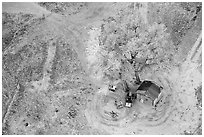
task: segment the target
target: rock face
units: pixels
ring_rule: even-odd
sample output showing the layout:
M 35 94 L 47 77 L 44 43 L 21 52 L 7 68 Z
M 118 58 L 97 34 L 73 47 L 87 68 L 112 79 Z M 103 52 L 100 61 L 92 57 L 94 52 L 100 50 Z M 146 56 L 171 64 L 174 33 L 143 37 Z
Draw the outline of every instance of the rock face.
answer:
M 16 134 L 20 135 L 31 134 L 64 134 L 68 135 L 79 134 L 83 135 L 104 134 L 201 134 L 202 126 L 202 88 L 201 71 L 202 63 L 201 59 L 202 37 L 202 3 L 80 3 L 49 2 L 31 3 L 4 3 L 2 5 L 2 43 L 2 134 Z M 124 107 L 127 85 L 132 88 L 137 82 L 139 74 L 141 80 L 153 81 L 163 87 L 163 94 L 156 107 L 144 103 L 139 100 L 135 100 L 131 107 Z M 109 90 L 110 85 L 114 86 L 114 92 Z

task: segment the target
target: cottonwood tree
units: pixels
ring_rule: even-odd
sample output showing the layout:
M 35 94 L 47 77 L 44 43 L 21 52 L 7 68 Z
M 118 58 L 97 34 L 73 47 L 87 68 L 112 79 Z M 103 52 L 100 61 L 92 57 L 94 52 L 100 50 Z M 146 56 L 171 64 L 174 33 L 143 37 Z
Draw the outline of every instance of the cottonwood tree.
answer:
M 140 15 L 136 12 L 124 11 L 114 17 L 110 17 L 104 20 L 104 22 L 101 26 L 100 45 L 102 47 L 101 53 L 103 56 L 103 65 L 102 65 L 105 76 L 108 76 L 109 79 L 114 80 L 122 78 L 131 82 L 135 80 L 135 74 L 142 71 L 144 67 L 151 66 L 160 66 L 165 64 L 169 64 L 172 61 L 173 55 L 176 51 L 176 49 L 170 39 L 170 35 L 166 32 L 166 28 L 164 24 L 154 23 L 150 25 L 144 23 Z

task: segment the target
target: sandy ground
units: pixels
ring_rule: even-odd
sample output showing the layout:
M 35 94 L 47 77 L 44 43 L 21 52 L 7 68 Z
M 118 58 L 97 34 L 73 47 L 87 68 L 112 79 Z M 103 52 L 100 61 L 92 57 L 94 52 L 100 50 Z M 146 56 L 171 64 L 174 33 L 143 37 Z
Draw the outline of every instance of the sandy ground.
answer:
M 3 2 L 2 5 L 2 12 L 15 13 L 21 12 L 29 14 L 33 14 L 41 16 L 44 14 L 47 15 L 51 13 L 52 12 L 50 12 L 34 3 L 30 2 L 24 3 L 26 2 L 22 3 L 16 2 L 12 2 L 6 3 L 8 2 Z
M 3 98 L 2 102 L 3 106 L 3 134 L 144 134 L 148 135 L 169 134 L 199 134 L 202 126 L 202 106 L 198 106 L 198 101 L 196 93 L 197 89 L 202 86 L 201 71 L 202 66 L 201 59 L 202 38 L 201 27 L 194 27 L 195 32 L 189 30 L 178 47 L 178 54 L 174 56 L 177 61 L 177 65 L 167 67 L 158 71 L 153 71 L 156 69 L 148 68 L 141 72 L 141 79 L 153 80 L 163 86 L 163 97 L 156 109 L 137 101 L 135 105 L 131 108 L 124 108 L 118 111 L 114 105 L 114 99 L 123 98 L 124 94 L 111 94 L 108 90 L 108 85 L 109 81 L 103 80 L 103 69 L 97 66 L 102 61 L 98 54 L 101 50 L 99 39 L 101 32 L 101 25 L 106 17 L 113 16 L 121 10 L 131 7 L 135 10 L 136 7 L 140 7 L 138 11 L 146 25 L 150 22 L 148 9 L 149 3 L 132 4 L 128 3 L 91 3 L 80 9 L 75 5 L 80 10 L 75 14 L 65 15 L 72 12 L 68 8 L 62 14 L 54 12 L 41 6 L 36 3 L 2 3 L 2 12 L 30 14 L 34 15 L 33 20 L 26 22 L 28 24 L 33 22 L 27 34 L 23 35 L 19 42 L 11 44 L 3 51 L 3 65 L 7 67 L 3 70 L 3 78 L 9 80 L 3 81 Z M 29 56 L 19 63 L 19 67 L 12 66 L 12 61 L 6 62 L 7 58 L 14 56 L 13 60 L 19 56 L 23 58 L 29 50 L 25 52 L 22 51 L 29 45 L 34 45 L 30 52 L 38 51 L 35 53 L 31 54 L 32 58 Z M 27 74 L 28 70 L 23 70 L 28 66 L 32 66 L 31 71 L 39 64 L 41 71 L 34 74 Z M 20 75 L 26 76 L 35 75 L 37 80 L 25 80 Z M 118 118 L 112 118 L 109 112 L 117 112 Z M 7 36 L 8 29 L 3 29 L 3 38 Z M 38 73 L 43 74 L 37 78 Z M 25 89 L 21 92 L 21 86 Z M 39 62 L 42 60 L 42 66 Z M 189 38 L 193 39 L 189 42 Z M 9 87 L 9 84 L 14 86 Z M 185 48 L 185 41 L 187 45 Z M 9 69 L 14 68 L 14 70 Z
M 200 110 L 202 108 L 196 108 L 196 97 L 191 95 L 195 94 L 195 90 L 200 86 L 202 82 L 200 78 L 201 74 L 198 70 L 199 64 L 193 62 L 199 59 L 201 52 L 198 51 L 197 48 L 201 48 L 201 44 L 197 44 L 201 39 L 201 33 L 200 37 L 190 51 L 186 61 L 178 68 L 174 68 L 167 73 L 167 72 L 155 74 L 149 74 L 149 77 L 146 73 L 146 79 L 153 79 L 162 82 L 162 86 L 164 87 L 164 91 L 166 99 L 162 100 L 167 103 L 159 108 L 160 111 L 144 110 L 144 106 L 138 106 L 133 109 L 131 113 L 126 112 L 126 117 L 119 118 L 117 121 L 105 121 L 105 117 L 100 116 L 100 113 L 104 113 L 99 103 L 100 98 L 96 97 L 93 103 L 90 104 L 90 108 L 87 109 L 86 114 L 90 122 L 95 127 L 102 129 L 111 134 L 173 134 L 179 134 L 186 131 L 194 132 L 194 128 L 198 124 L 200 120 L 198 119 L 202 114 Z M 106 91 L 99 91 L 98 96 L 101 96 Z M 154 113 L 156 116 L 152 119 L 151 115 Z M 151 119 L 148 119 L 148 114 L 151 118 Z M 137 115 L 136 117 L 132 117 L 133 115 Z M 106 88 L 101 90 L 107 90 Z M 94 118 L 92 114 L 92 113 L 94 113 Z M 124 111 L 129 111 L 128 109 Z M 114 111 L 114 108 L 111 109 Z

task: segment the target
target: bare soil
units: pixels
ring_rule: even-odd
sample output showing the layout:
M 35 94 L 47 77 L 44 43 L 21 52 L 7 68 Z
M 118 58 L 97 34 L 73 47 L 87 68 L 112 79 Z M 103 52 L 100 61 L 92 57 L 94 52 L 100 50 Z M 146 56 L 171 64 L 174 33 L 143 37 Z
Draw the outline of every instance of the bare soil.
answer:
M 202 134 L 202 60 L 201 56 L 202 40 L 202 3 L 107 3 L 41 2 L 37 3 L 13 2 L 2 2 L 2 135 L 25 135 L 29 134 L 36 135 L 71 135 L 126 134 L 144 134 L 148 135 L 169 134 Z M 117 109 L 114 102 L 119 101 L 124 102 L 125 97 L 123 84 L 117 92 L 113 93 L 107 89 L 109 84 L 118 85 L 121 81 L 125 81 L 133 87 L 135 79 L 135 71 L 138 71 L 141 80 L 150 80 L 156 82 L 164 87 L 162 100 L 158 104 L 157 108 L 153 108 L 147 104 L 136 101 L 131 108 L 122 107 L 121 109 Z M 130 57 L 135 53 L 135 59 Z

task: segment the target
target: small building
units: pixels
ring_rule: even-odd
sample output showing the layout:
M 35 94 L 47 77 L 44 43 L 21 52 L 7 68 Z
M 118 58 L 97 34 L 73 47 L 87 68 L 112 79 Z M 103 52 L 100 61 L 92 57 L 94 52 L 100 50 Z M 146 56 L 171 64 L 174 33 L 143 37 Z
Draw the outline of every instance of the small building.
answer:
M 140 102 L 144 103 L 145 101 L 148 102 L 149 102 L 153 105 L 151 106 L 155 106 L 157 103 L 161 98 L 161 89 L 163 89 L 162 87 L 157 85 L 154 83 L 150 81 L 143 81 L 139 87 L 138 86 L 137 93 L 140 93 L 140 97 L 139 95 L 138 98 L 140 101 Z

